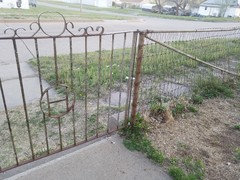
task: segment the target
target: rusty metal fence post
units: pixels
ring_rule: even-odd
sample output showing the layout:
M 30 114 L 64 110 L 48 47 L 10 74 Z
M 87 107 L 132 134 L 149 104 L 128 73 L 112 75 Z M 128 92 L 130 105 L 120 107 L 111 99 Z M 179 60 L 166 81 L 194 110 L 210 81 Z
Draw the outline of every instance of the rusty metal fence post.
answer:
M 136 62 L 137 60 L 135 75 L 134 87 L 133 94 L 132 110 L 131 113 L 131 125 L 132 127 L 135 123 L 136 119 L 137 109 L 138 103 L 139 93 L 141 78 L 142 60 L 143 60 L 144 46 L 145 32 L 140 32 L 139 34 L 138 49 L 137 53 L 137 57 Z
M 131 102 L 132 86 L 133 82 L 134 70 L 137 47 L 138 36 L 139 32 L 137 31 L 136 30 L 133 34 L 132 41 L 131 53 L 130 62 L 129 73 L 129 77 L 127 85 L 127 95 L 125 111 L 125 119 L 124 126 L 126 127 L 128 125 L 128 121 L 130 117 L 129 118 L 130 112 Z

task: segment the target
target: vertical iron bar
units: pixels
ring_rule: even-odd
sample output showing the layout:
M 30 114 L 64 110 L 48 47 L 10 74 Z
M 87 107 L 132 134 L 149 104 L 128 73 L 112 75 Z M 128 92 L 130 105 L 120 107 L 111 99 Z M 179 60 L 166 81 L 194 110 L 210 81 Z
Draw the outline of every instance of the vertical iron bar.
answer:
M 38 43 L 37 39 L 33 39 L 35 40 L 36 57 L 37 57 L 38 72 L 39 76 L 39 81 L 41 94 L 42 96 L 43 90 L 42 80 L 41 69 L 40 65 L 39 52 Z
M 21 91 L 23 103 L 25 116 L 27 127 L 29 140 L 30 146 L 32 157 L 32 159 L 35 159 L 35 157 L 34 153 L 32 140 L 31 133 L 30 129 L 29 120 L 27 109 L 27 105 L 26 102 L 24 89 L 22 76 L 20 64 L 19 59 L 17 46 L 16 41 L 16 39 L 12 39 L 13 43 L 14 50 L 15 52 L 15 56 L 17 67 L 18 74 L 19 78 L 19 80 Z
M 54 56 L 55 70 L 56 81 L 56 85 L 59 85 L 59 82 L 58 77 L 59 79 L 58 74 L 58 70 L 57 55 L 56 40 L 56 38 L 53 38 L 53 42 L 54 52 Z
M 76 134 L 75 121 L 75 107 L 73 107 L 72 112 L 73 126 L 73 134 L 74 138 L 73 136 L 74 140 L 74 144 L 76 147 Z
M 66 112 L 68 112 L 69 106 L 69 96 L 68 87 L 65 88 L 66 94 Z
M 117 120 L 117 129 L 119 129 L 119 124 L 120 112 L 121 104 L 122 90 L 121 91 L 122 87 L 123 77 L 124 72 L 123 68 L 124 68 L 123 66 L 125 57 L 126 47 L 126 43 L 127 33 L 124 33 L 124 40 L 123 44 L 122 57 L 120 68 L 121 72 L 120 88 L 119 98 L 119 102 L 118 106 L 119 108 Z
M 101 86 L 101 69 L 102 53 L 102 37 L 100 34 L 99 39 L 99 50 L 98 65 L 98 92 L 97 97 L 98 95 L 97 106 L 97 122 L 96 133 L 96 137 L 100 136 L 99 135 L 99 106 Z
M 35 41 L 35 45 L 36 53 L 38 68 L 38 74 L 40 87 L 41 95 L 43 94 L 43 88 L 42 81 L 41 66 L 39 57 L 39 53 L 38 42 L 36 38 L 34 39 Z M 45 139 L 47 148 L 47 152 L 49 155 L 49 148 L 48 135 L 47 131 L 46 118 L 45 113 L 43 113 L 44 128 L 45 134 Z
M 88 71 L 88 62 L 87 57 L 88 59 L 88 53 L 87 55 L 88 51 L 87 46 L 88 45 L 87 36 L 85 36 L 85 141 L 89 140 L 88 139 L 87 135 L 88 127 L 87 128 L 88 122 L 87 123 L 88 119 L 88 109 L 87 104 L 88 104 L 87 100 L 88 96 L 88 73 L 87 75 Z
M 75 90 L 74 88 L 73 77 L 74 79 L 73 74 L 73 57 L 72 42 L 72 37 L 69 38 L 70 50 L 70 65 L 71 81 L 71 89 L 74 95 L 73 99 L 74 98 L 75 100 L 75 94 L 74 90 Z M 74 145 L 76 145 L 76 133 L 75 118 L 75 111 L 73 106 L 72 113 L 73 129 L 73 135 L 74 141 Z M 68 105 L 67 106 L 68 108 Z
M 62 150 L 63 149 L 62 138 L 61 125 L 61 120 L 59 116 L 57 119 L 58 120 L 59 132 L 60 148 Z
M 47 101 L 48 109 L 48 115 L 50 118 L 51 114 L 51 109 L 50 104 L 49 91 L 46 92 L 47 97 Z
M 125 111 L 125 120 L 124 125 L 126 126 L 128 122 L 130 109 L 129 109 L 130 107 L 131 99 L 130 95 L 131 97 L 132 84 L 132 80 L 134 69 L 135 58 L 136 52 L 137 40 L 138 36 L 138 32 L 134 32 L 133 34 L 132 45 L 131 54 L 131 58 L 129 72 L 128 86 L 127 91 L 127 95 Z
M 7 105 L 4 93 L 2 82 L 1 77 L 0 80 L 0 88 L 2 96 L 2 98 L 4 106 L 6 117 L 8 125 L 9 133 L 10 131 L 10 136 L 12 144 L 15 157 L 16 163 L 18 166 L 19 164 L 17 153 L 16 148 L 14 141 L 14 139 L 11 126 L 10 119 L 9 117 Z
M 74 90 L 73 77 L 73 57 L 72 42 L 72 37 L 69 38 L 70 52 L 70 66 L 71 80 L 71 90 Z
M 138 48 L 137 61 L 135 77 L 134 85 L 133 100 L 132 104 L 131 121 L 131 125 L 132 127 L 135 123 L 136 119 L 137 107 L 139 92 L 141 77 L 141 72 L 143 56 L 144 47 L 145 33 L 140 33 L 139 36 Z
M 107 133 L 109 133 L 109 129 L 110 117 L 111 100 L 112 92 L 112 70 L 114 54 L 114 43 L 115 37 L 113 33 L 112 38 L 112 44 L 111 55 L 110 60 L 111 58 L 110 63 L 110 75 L 109 90 L 109 101 L 108 116 L 107 129 Z

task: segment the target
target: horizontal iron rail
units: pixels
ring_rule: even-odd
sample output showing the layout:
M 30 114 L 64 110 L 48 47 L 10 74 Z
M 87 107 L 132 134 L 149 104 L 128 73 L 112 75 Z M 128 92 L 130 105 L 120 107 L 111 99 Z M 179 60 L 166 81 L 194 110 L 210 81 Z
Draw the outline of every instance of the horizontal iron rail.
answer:
M 171 31 L 153 30 L 142 30 L 144 31 L 136 30 L 122 31 L 105 33 L 101 34 L 91 34 L 73 35 L 68 35 L 54 36 L 54 38 L 60 38 L 79 37 L 88 37 L 101 36 L 105 36 L 121 34 L 126 33 L 134 33 L 134 32 L 138 33 L 142 32 L 147 34 L 152 33 L 185 33 L 210 32 L 222 32 L 235 31 L 240 30 L 239 26 L 238 28 L 219 29 L 215 29 L 197 30 L 189 30 L 175 31 Z M 53 38 L 52 36 L 17 36 L 13 37 L 0 37 L 0 40 L 4 40 L 19 39 L 46 39 Z
M 57 38 L 55 39 L 60 38 L 68 38 L 73 37 L 71 38 L 77 37 L 75 38 L 82 37 L 86 37 L 103 36 L 108 36 L 122 34 L 127 33 L 131 33 L 138 32 L 138 30 L 136 31 L 137 30 L 133 31 L 135 30 L 132 30 L 128 31 L 124 31 L 112 32 L 100 34 L 90 34 L 74 35 L 69 35 L 53 36 L 55 37 L 49 36 L 24 36 L 4 37 L 0 37 L 0 40 L 8 40 L 17 39 L 15 40 L 20 39 L 48 39 L 51 38 L 49 39 Z
M 173 47 L 164 43 L 162 43 L 151 38 L 146 35 L 145 37 L 150 40 L 162 46 L 172 50 L 175 52 L 185 56 L 191 59 L 200 63 L 204 64 L 213 68 L 229 74 L 237 77 L 240 77 L 240 75 L 229 71 L 219 67 L 215 66 L 200 59 L 184 52 Z
M 168 31 L 150 30 L 140 31 L 147 34 L 152 33 L 187 33 L 202 32 L 222 32 L 233 31 L 240 30 L 239 26 L 238 28 L 220 29 L 214 29 L 198 30 L 190 30 L 174 31 Z

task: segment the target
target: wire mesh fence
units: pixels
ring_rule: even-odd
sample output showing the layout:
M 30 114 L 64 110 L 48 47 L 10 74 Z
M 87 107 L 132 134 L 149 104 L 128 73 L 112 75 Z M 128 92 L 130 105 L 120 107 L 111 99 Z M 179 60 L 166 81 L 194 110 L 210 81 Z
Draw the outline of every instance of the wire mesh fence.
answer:
M 239 57 L 240 53 L 240 33 L 239 29 L 228 29 L 224 30 L 213 30 L 177 32 L 165 32 L 149 31 L 145 32 L 145 38 L 141 77 L 141 81 L 139 97 L 139 110 L 143 111 L 149 108 L 150 102 L 155 98 L 160 98 L 166 101 L 168 101 L 179 98 L 183 96 L 190 98 L 195 86 L 208 79 L 226 81 L 238 79 L 240 70 L 240 61 Z

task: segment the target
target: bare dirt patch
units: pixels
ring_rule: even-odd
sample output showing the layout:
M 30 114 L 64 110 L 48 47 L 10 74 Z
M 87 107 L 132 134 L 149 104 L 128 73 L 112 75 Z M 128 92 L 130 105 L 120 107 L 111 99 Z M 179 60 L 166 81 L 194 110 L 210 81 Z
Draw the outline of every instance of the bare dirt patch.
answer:
M 149 130 L 147 135 L 156 147 L 164 153 L 169 158 L 184 158 L 190 157 L 202 160 L 205 164 L 206 179 L 210 179 L 219 180 L 219 179 L 236 180 L 240 180 L 240 163 L 236 158 L 234 153 L 237 147 L 240 147 L 240 132 L 233 129 L 234 125 L 240 123 L 240 101 L 239 97 L 234 99 L 216 99 L 206 100 L 203 104 L 198 107 L 198 113 L 188 113 L 184 114 L 180 117 L 176 118 L 176 121 L 169 123 L 162 123 L 155 119 L 151 118 L 146 118 L 150 125 Z

